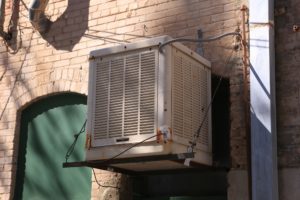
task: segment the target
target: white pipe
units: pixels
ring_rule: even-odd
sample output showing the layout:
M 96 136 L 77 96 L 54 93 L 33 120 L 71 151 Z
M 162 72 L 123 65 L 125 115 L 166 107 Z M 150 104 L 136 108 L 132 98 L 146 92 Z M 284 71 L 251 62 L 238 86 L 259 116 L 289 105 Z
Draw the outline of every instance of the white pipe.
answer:
M 48 0 L 32 0 L 29 7 L 29 19 L 32 24 L 38 31 L 42 33 L 47 32 L 50 26 L 50 21 L 45 15 L 45 10 L 48 3 Z

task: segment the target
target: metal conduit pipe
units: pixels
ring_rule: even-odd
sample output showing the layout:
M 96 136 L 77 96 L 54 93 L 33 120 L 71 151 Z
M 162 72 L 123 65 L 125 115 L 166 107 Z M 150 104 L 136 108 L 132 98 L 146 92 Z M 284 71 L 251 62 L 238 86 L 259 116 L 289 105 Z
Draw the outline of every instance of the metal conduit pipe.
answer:
M 174 39 L 167 41 L 159 46 L 159 51 L 162 51 L 163 47 L 172 43 L 177 42 L 195 42 L 197 43 L 210 42 L 218 40 L 228 36 L 237 36 L 241 38 L 242 37 L 240 33 L 238 32 L 228 32 L 230 33 L 226 33 L 218 36 L 205 39 L 196 39 L 184 38 L 180 38 Z
M 29 7 L 29 19 L 35 29 L 37 29 L 40 33 L 44 33 L 47 32 L 50 26 L 50 21 L 45 15 L 45 9 L 48 3 L 48 0 L 32 0 Z

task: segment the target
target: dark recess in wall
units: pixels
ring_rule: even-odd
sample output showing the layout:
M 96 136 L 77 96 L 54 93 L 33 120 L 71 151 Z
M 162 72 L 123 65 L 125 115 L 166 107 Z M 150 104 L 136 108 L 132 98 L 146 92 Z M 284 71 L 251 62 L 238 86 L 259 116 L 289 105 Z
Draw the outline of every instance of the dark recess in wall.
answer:
M 230 146 L 229 142 L 230 126 L 230 102 L 229 79 L 223 77 L 220 85 L 212 105 L 212 136 L 213 156 L 214 166 L 218 168 L 225 168 L 230 169 Z M 212 94 L 213 94 L 219 82 L 220 78 L 221 77 L 213 75 L 212 78 Z
M 229 98 L 229 79 L 223 77 L 212 105 L 212 133 L 213 159 L 214 163 L 213 167 L 205 167 L 194 170 L 185 170 L 167 171 L 141 175 L 132 177 L 134 200 L 170 200 L 174 199 L 183 200 L 227 200 L 227 189 L 228 185 L 227 180 L 227 172 L 230 166 L 229 131 L 230 126 L 229 119 L 230 119 L 229 110 L 230 103 Z M 219 82 L 220 78 L 221 77 L 212 75 L 212 94 L 213 94 Z

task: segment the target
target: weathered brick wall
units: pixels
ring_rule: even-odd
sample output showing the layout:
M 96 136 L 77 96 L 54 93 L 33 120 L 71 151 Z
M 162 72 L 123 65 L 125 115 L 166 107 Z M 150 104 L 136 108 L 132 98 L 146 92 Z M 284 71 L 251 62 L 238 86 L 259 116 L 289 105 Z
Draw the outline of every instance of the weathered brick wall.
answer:
M 278 141 L 279 164 L 280 167 L 300 167 L 299 145 L 300 143 L 300 121 L 299 96 L 300 92 L 299 88 L 300 82 L 299 77 L 300 73 L 299 69 L 300 61 L 299 57 L 300 51 L 299 40 L 300 32 L 293 32 L 293 25 L 299 25 L 300 19 L 298 13 L 300 10 L 298 1 L 294 0 L 289 0 L 287 1 L 277 1 L 276 30 L 276 70 L 277 112 L 278 123 L 277 123 L 279 142 Z
M 188 37 L 197 38 L 197 30 L 201 28 L 205 38 L 223 33 L 234 31 L 241 22 L 240 17 L 240 7 L 244 1 L 238 0 L 128 0 L 83 0 L 50 0 L 45 13 L 53 23 L 48 33 L 42 35 L 34 29 L 28 19 L 28 12 L 29 0 L 25 0 L 14 5 L 20 9 L 18 16 L 13 17 L 14 25 L 18 25 L 13 34 L 13 40 L 6 45 L 2 44 L 0 48 L 0 112 L 1 116 L 0 131 L 0 199 L 9 199 L 12 193 L 16 167 L 18 140 L 19 115 L 23 108 L 40 98 L 59 92 L 74 92 L 87 94 L 88 68 L 88 54 L 92 50 L 160 35 L 169 35 L 173 37 Z M 232 167 L 236 169 L 246 169 L 246 147 L 243 114 L 241 51 L 234 52 L 230 62 L 225 66 L 226 61 L 232 51 L 233 38 L 226 38 L 224 40 L 204 45 L 204 56 L 213 62 L 213 72 L 231 77 L 231 145 Z M 102 171 L 96 171 L 102 181 L 118 185 L 119 175 L 102 173 Z M 13 8 L 12 1 L 7 1 L 5 7 L 5 18 L 4 29 L 7 30 Z M 94 182 L 92 195 L 94 199 L 98 199 L 104 189 L 98 187 Z M 197 48 L 195 44 L 186 44 L 193 49 Z
M 300 194 L 299 190 L 300 170 L 300 100 L 300 90 L 299 88 L 300 82 L 299 78 L 300 74 L 299 65 L 300 67 L 300 61 L 299 57 L 300 53 L 300 44 L 299 40 L 300 36 L 300 32 L 293 32 L 293 25 L 300 25 L 300 19 L 299 15 L 300 7 L 299 1 L 295 0 L 279 0 L 276 1 L 275 20 L 275 41 L 276 47 L 275 57 L 276 63 L 276 86 L 277 122 L 278 144 L 278 155 L 279 177 L 279 193 L 280 199 L 289 200 L 295 200 L 299 198 Z

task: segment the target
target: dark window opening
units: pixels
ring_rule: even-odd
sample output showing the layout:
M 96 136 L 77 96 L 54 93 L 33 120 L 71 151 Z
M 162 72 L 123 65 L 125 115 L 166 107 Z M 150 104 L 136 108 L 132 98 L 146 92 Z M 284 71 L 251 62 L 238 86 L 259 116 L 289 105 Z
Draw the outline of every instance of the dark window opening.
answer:
M 132 177 L 133 181 L 133 192 L 134 200 L 213 200 L 227 200 L 227 173 L 230 166 L 230 151 L 229 146 L 230 122 L 229 109 L 230 104 L 229 97 L 229 79 L 222 78 L 222 80 L 212 105 L 212 137 L 213 159 L 213 165 L 214 166 L 202 169 L 183 171 L 178 170 L 176 171 L 172 171 L 158 172 L 154 174 L 150 174 Z M 221 78 L 217 76 L 212 76 L 212 94 L 213 94 Z

